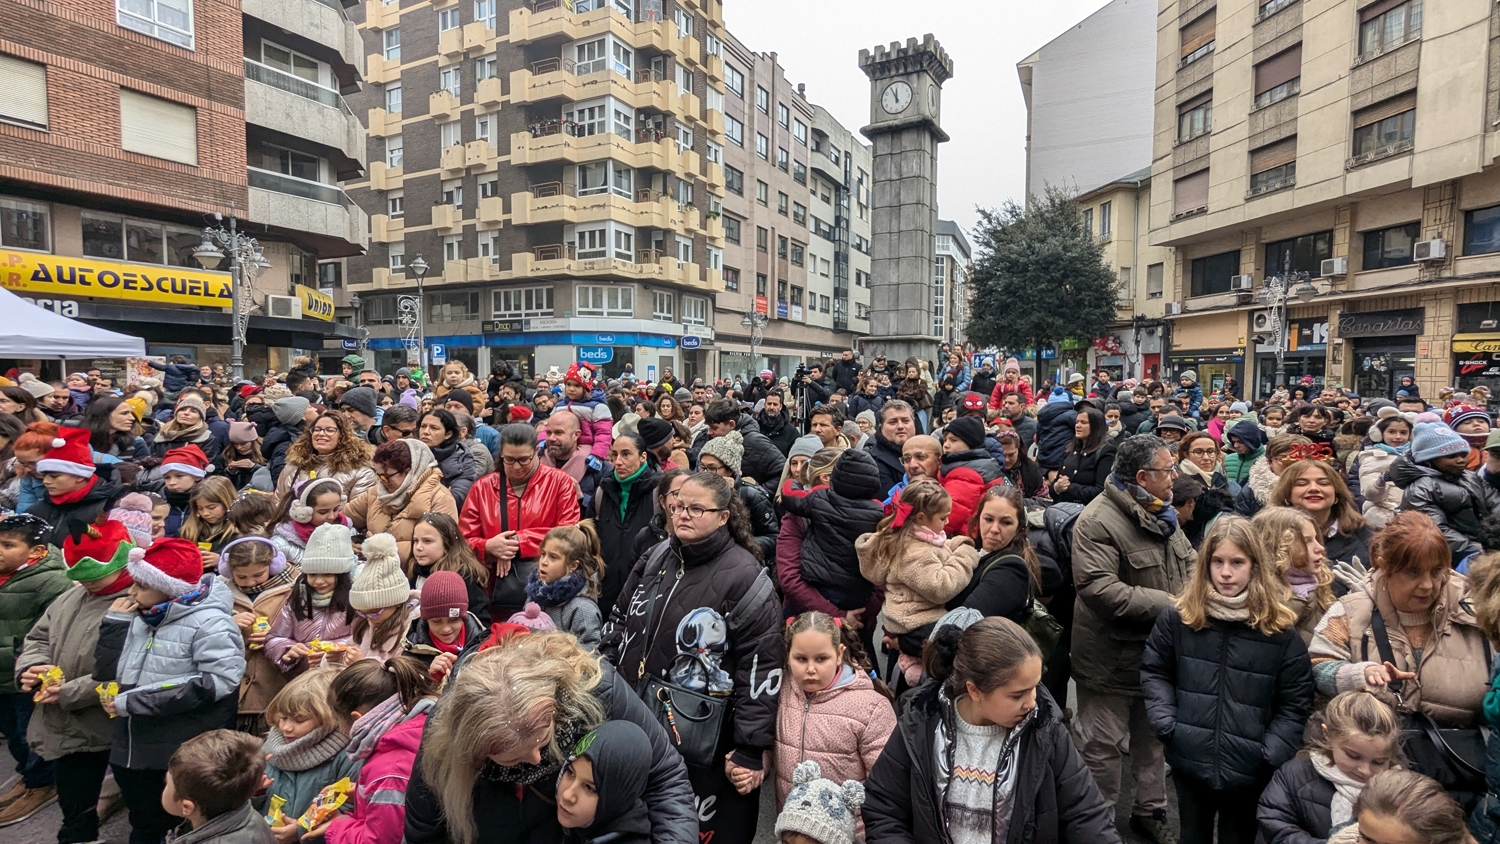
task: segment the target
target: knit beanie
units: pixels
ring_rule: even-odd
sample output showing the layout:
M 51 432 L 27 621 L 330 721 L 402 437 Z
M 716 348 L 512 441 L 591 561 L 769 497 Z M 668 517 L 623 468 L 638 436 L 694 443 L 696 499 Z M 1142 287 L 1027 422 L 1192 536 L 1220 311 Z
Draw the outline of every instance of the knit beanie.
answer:
M 53 389 L 51 385 L 32 376 L 30 377 L 22 377 L 18 385 L 39 401 L 53 393 Z M 23 376 L 30 376 L 30 373 L 23 373 Z
M 744 455 L 743 436 L 736 430 L 732 430 L 725 434 L 710 440 L 702 447 L 701 455 L 711 455 L 733 471 L 736 475 L 740 475 Z
M 1011 372 L 1013 371 L 1019 374 L 1021 370 L 1020 364 L 1017 358 L 1011 357 L 1005 360 L 1002 371 L 1005 372 Z
M 273 413 L 281 424 L 291 426 L 300 423 L 310 404 L 306 398 L 288 395 L 275 401 L 272 406 Z M 267 394 L 271 393 L 268 388 Z
M 410 585 L 401 567 L 395 538 L 386 532 L 369 536 L 362 545 L 367 560 L 354 580 L 349 593 L 349 605 L 357 611 L 368 612 L 405 603 L 410 598 Z
M 362 386 L 348 389 L 339 400 L 339 406 L 352 409 L 367 417 L 374 418 L 377 414 L 377 397 L 375 392 L 371 387 Z
M 878 468 L 873 458 L 868 452 L 857 449 L 846 449 L 839 455 L 832 468 L 830 475 L 830 486 L 835 493 L 844 497 L 854 499 L 877 499 L 882 489 Z
M 195 409 L 202 418 L 206 418 L 206 406 L 204 401 L 197 393 L 186 393 L 179 398 L 173 411 L 185 408 Z
M 261 393 L 264 400 L 268 403 L 273 404 L 281 399 L 289 397 L 293 394 L 284 384 L 278 382 L 264 388 Z
M 241 444 L 255 442 L 258 437 L 258 431 L 256 426 L 253 422 L 243 421 L 230 421 L 228 441 L 233 444 Z
M 555 625 L 549 616 L 534 602 L 527 602 L 522 611 L 514 614 L 507 619 L 508 624 L 519 625 L 526 628 L 532 632 L 543 632 L 555 629 Z
M 108 514 L 108 519 L 122 524 L 128 532 L 130 541 L 143 549 L 152 545 L 152 501 L 143 493 L 131 493 L 122 497 Z
M 320 526 L 313 531 L 305 546 L 300 564 L 303 574 L 346 574 L 353 571 L 357 559 L 353 549 L 351 530 L 342 524 L 331 523 Z
M 983 447 L 985 435 L 984 424 L 977 416 L 961 416 L 951 421 L 945 428 L 945 432 L 951 434 L 961 440 L 971 449 L 977 449 Z
M 138 422 L 143 420 L 147 414 L 149 409 L 147 401 L 138 395 L 127 398 L 121 402 L 129 407 Z
M 650 417 L 641 420 L 637 426 L 637 433 L 643 438 L 648 449 L 654 449 L 666 445 L 674 434 L 675 429 L 671 423 L 660 418 Z
M 442 397 L 442 402 L 443 406 L 450 402 L 455 402 L 462 405 L 464 412 L 472 414 L 474 410 L 472 397 L 467 390 L 460 388 L 456 388 L 451 390 Z M 347 392 L 344 400 L 347 402 Z M 372 395 L 374 391 L 370 391 Z
M 809 434 L 797 438 L 793 443 L 788 455 L 788 460 L 800 456 L 810 458 L 823 447 L 821 440 L 817 435 Z
M 873 429 L 877 423 L 876 416 L 873 411 L 865 410 L 858 413 L 855 418 L 856 425 L 857 424 L 862 421 L 867 421 Z
M 807 836 L 820 844 L 842 844 L 855 841 L 856 813 L 865 800 L 865 787 L 856 780 L 847 780 L 841 785 L 822 777 L 819 763 L 809 759 L 797 764 L 793 774 L 793 786 L 775 825 L 775 833 L 779 840 L 786 831 Z
M 439 571 L 433 573 L 424 580 L 420 593 L 420 612 L 422 620 L 445 619 L 462 619 L 468 611 L 469 604 L 467 586 L 460 575 L 452 571 Z
M 1456 432 L 1445 425 L 1427 422 L 1416 425 L 1410 452 L 1412 459 L 1419 464 L 1444 456 L 1467 455 L 1471 449 L 1468 442 Z
M 200 547 L 196 543 L 177 537 L 167 537 L 157 541 L 140 556 L 132 554 L 127 568 L 136 583 L 166 594 L 172 598 L 177 598 L 196 590 L 204 575 L 203 559 Z
M 89 582 L 100 579 L 127 568 L 130 552 L 137 547 L 131 540 L 131 533 L 120 521 L 107 520 L 90 526 L 86 532 L 76 539 L 70 536 L 64 540 L 62 547 L 63 558 L 68 568 L 67 577 L 76 582 Z M 148 512 L 146 535 L 149 544 L 150 529 Z M 137 552 L 138 558 L 144 550 Z

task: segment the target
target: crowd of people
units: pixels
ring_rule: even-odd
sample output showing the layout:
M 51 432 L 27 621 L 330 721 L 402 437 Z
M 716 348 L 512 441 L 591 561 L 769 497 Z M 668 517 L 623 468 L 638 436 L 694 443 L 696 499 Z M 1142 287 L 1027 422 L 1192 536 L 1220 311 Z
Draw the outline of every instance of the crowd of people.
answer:
M 1483 390 L 1445 390 L 1430 404 L 1408 378 L 1393 402 L 1299 382 L 1252 403 L 1185 370 L 1172 383 L 1082 375 L 1034 386 L 1015 359 L 976 362 L 956 348 L 933 361 L 815 360 L 793 374 L 712 383 L 604 378 L 584 361 L 532 378 L 498 362 L 486 380 L 459 363 L 381 375 L 355 354 L 326 376 L 306 357 L 250 383 L 175 357 L 156 378 L 124 384 L 87 370 L 53 383 L 11 370 L 0 387 L 0 722 L 19 777 L 0 798 L 0 826 L 20 823 L 57 801 L 60 844 L 99 841 L 102 821 L 124 804 L 133 844 L 208 841 L 355 844 L 595 841 L 742 844 L 755 839 L 763 785 L 773 779 L 777 838 L 786 844 L 874 842 L 1115 842 L 1127 830 L 1153 843 L 1500 842 L 1500 686 L 1491 667 L 1500 638 L 1500 440 Z

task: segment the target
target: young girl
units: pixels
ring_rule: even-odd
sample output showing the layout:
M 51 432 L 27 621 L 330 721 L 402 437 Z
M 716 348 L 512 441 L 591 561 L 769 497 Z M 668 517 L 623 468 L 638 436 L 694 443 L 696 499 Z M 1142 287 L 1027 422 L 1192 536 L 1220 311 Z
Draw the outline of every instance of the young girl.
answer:
M 263 715 L 269 702 L 283 687 L 287 679 L 267 654 L 265 648 L 272 620 L 278 617 L 292 592 L 294 582 L 299 574 L 269 540 L 261 537 L 246 537 L 229 542 L 220 556 L 217 573 L 229 586 L 233 604 L 233 618 L 243 637 L 246 647 L 246 670 L 240 687 L 237 729 L 255 735 L 263 735 L 268 727 Z
M 558 775 L 556 788 L 558 820 L 565 844 L 606 841 L 610 844 L 646 844 L 652 840 L 652 828 L 645 801 L 652 756 L 650 740 L 639 726 L 627 720 L 603 722 L 577 742 Z
M 459 659 L 479 648 L 489 633 L 468 610 L 467 587 L 460 576 L 450 571 L 440 571 L 424 580 L 420 592 L 420 617 L 409 625 L 401 651 L 428 666 L 430 675 L 437 681 L 445 678 Z
M 342 483 L 331 476 L 309 480 L 288 494 L 272 523 L 276 526 L 270 538 L 290 561 L 298 564 L 302 559 L 304 550 L 313 532 L 323 524 L 339 524 L 352 529 L 352 522 L 342 513 L 346 500 Z
M 1375 530 L 1382 528 L 1392 519 L 1400 508 L 1404 490 L 1389 481 L 1387 473 L 1397 458 L 1409 450 L 1412 431 L 1410 420 L 1400 415 L 1389 415 L 1381 418 L 1368 432 L 1372 445 L 1361 452 L 1358 461 L 1360 487 L 1364 500 L 1362 510 L 1367 523 Z
M 405 824 L 405 794 L 427 719 L 433 706 L 435 689 L 424 665 L 399 653 L 383 663 L 365 659 L 338 673 L 328 694 L 335 715 L 352 738 L 346 752 L 361 768 L 352 797 L 352 814 L 340 815 L 327 826 L 326 844 L 362 844 L 366 842 L 401 842 Z
M 780 691 L 775 764 L 777 808 L 782 808 L 793 785 L 793 770 L 804 760 L 815 760 L 829 780 L 865 782 L 897 724 L 889 692 L 881 682 L 871 679 L 870 670 L 857 636 L 845 634 L 842 620 L 814 610 L 796 617 L 785 626 L 784 637 L 788 661 Z
M 233 506 L 236 496 L 233 485 L 223 477 L 216 476 L 204 479 L 195 486 L 189 495 L 189 512 L 178 535 L 197 544 L 202 552 L 206 571 L 214 571 L 219 565 L 221 552 L 227 543 L 238 537 L 238 532 L 228 517 L 228 511 Z
M 146 494 L 151 504 L 151 537 L 153 541 L 166 537 L 166 523 L 171 511 L 171 506 L 161 494 L 153 492 Z
M 347 777 L 353 781 L 360 767 L 345 751 L 350 739 L 330 705 L 330 689 L 337 672 L 332 669 L 320 669 L 304 673 L 290 682 L 269 702 L 265 718 L 272 725 L 263 747 L 267 760 L 265 775 L 271 782 L 264 795 L 254 800 L 257 810 L 269 816 L 272 800 L 276 801 L 284 824 L 272 824 L 271 830 L 279 844 L 293 844 L 304 832 L 295 824 L 323 788 Z
M 236 490 L 244 489 L 252 483 L 256 474 L 266 463 L 261 451 L 257 429 L 253 422 L 229 422 L 228 444 L 218 457 L 216 466 L 220 476 L 228 479 Z
M 1352 691 L 1339 694 L 1331 700 L 1321 715 L 1313 716 L 1322 729 L 1309 731 L 1309 744 L 1299 755 L 1279 768 L 1262 794 L 1257 812 L 1260 830 L 1267 844 L 1315 844 L 1354 821 L 1353 807 L 1370 778 L 1397 765 L 1400 755 L 1401 724 L 1394 710 L 1370 691 Z
M 1282 576 L 1290 590 L 1286 603 L 1298 617 L 1296 625 L 1305 644 L 1310 642 L 1317 624 L 1336 599 L 1332 573 L 1326 565 L 1322 540 L 1311 518 L 1301 511 L 1288 507 L 1267 507 L 1254 517 L 1252 524 L 1276 571 Z
M 356 616 L 348 600 L 352 582 L 351 574 L 357 561 L 348 531 L 337 525 L 324 525 L 310 536 L 308 552 L 301 561 L 301 572 L 293 584 L 290 595 L 273 620 L 264 645 L 265 655 L 284 673 L 297 674 L 308 668 L 312 642 L 346 645 L 351 636 L 351 626 Z M 311 659 L 314 665 L 322 660 L 321 654 Z
M 563 396 L 552 412 L 559 412 L 565 409 L 577 414 L 581 425 L 580 444 L 588 447 L 589 452 L 608 464 L 613 435 L 613 419 L 603 391 L 594 387 L 596 374 L 591 365 L 582 362 L 571 365 L 563 379 Z
M 245 490 L 239 494 L 234 503 L 229 509 L 227 518 L 241 536 L 264 536 L 270 527 L 278 509 L 275 496 L 269 493 L 253 490 Z
M 1178 793 L 1183 844 L 1213 844 L 1216 825 L 1220 844 L 1250 844 L 1256 836 L 1255 807 L 1264 784 L 1262 771 L 1290 760 L 1302 743 L 1303 728 L 1313 705 L 1313 680 L 1305 646 L 1295 627 L 1295 614 L 1283 603 L 1286 587 L 1274 566 L 1264 559 L 1261 544 L 1247 519 L 1224 515 L 1205 538 L 1192 579 L 1174 605 L 1164 609 L 1147 641 L 1141 663 L 1142 690 L 1149 722 L 1162 742 Z
M 1329 844 L 1385 844 L 1389 842 L 1420 842 L 1424 844 L 1474 844 L 1475 839 L 1466 827 L 1463 809 L 1434 779 L 1409 771 L 1391 770 L 1373 776 L 1360 795 L 1354 811 L 1357 822 L 1344 828 L 1329 839 Z
M 466 584 L 468 598 L 468 609 L 487 630 L 491 622 L 490 605 L 488 590 L 489 572 L 480 562 L 462 536 L 454 519 L 443 513 L 430 512 L 424 515 L 414 527 L 411 548 L 416 565 L 412 576 L 419 587 L 423 579 L 438 571 L 456 572 Z
M 190 444 L 167 451 L 153 475 L 159 477 L 163 495 L 169 507 L 165 524 L 165 536 L 180 537 L 183 529 L 192 513 L 192 496 L 194 489 L 202 483 L 211 467 L 206 454 L 195 444 Z M 212 570 L 211 563 L 205 558 L 204 563 L 206 572 Z
M 420 618 L 419 593 L 411 588 L 401 568 L 395 539 L 392 535 L 382 533 L 370 536 L 363 543 L 366 561 L 351 585 L 348 602 L 358 615 L 351 628 L 352 644 L 347 655 L 351 661 L 368 658 L 382 663 L 400 651 L 404 636 L 412 622 Z
M 945 603 L 968 585 L 978 561 L 978 552 L 970 538 L 961 536 L 950 539 L 943 532 L 952 510 L 952 497 L 933 480 L 919 480 L 906 486 L 893 513 L 880 521 L 875 532 L 861 535 L 855 544 L 861 574 L 876 587 L 885 589 L 885 632 L 895 637 L 936 621 L 946 613 Z M 897 660 L 908 682 L 914 685 L 921 676 L 921 665 L 915 656 L 903 653 Z
M 531 575 L 526 586 L 527 597 L 538 604 L 552 620 L 556 628 L 576 635 L 581 645 L 591 650 L 597 649 L 602 625 L 602 614 L 597 600 L 604 571 L 599 537 L 591 521 L 583 521 L 574 526 L 565 525 L 554 528 L 545 536 L 541 545 L 537 568 Z

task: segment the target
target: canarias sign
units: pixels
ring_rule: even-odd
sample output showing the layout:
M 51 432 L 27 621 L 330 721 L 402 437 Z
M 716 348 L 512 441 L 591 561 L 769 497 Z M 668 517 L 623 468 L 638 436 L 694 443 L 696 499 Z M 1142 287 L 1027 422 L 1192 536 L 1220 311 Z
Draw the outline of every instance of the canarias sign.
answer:
M 0 249 L 0 285 L 27 297 L 95 297 L 129 301 L 141 304 L 153 303 L 224 308 L 232 307 L 232 283 L 230 274 L 184 268 L 103 261 Z

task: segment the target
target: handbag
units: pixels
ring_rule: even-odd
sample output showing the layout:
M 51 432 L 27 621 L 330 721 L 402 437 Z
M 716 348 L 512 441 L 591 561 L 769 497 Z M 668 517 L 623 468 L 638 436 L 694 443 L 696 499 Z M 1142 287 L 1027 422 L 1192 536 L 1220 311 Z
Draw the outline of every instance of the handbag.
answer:
M 1033 639 L 1041 652 L 1043 665 L 1048 665 L 1065 630 L 1062 626 L 1042 603 L 1034 597 L 1029 597 L 1023 612 L 1019 624 Z M 1013 557 L 1024 560 L 1016 555 L 1006 555 L 990 562 L 981 574 L 981 578 L 994 566 L 1005 559 Z
M 491 584 L 491 606 L 500 610 L 506 610 L 505 617 L 523 609 L 528 599 L 526 592 L 526 585 L 531 573 L 536 567 L 536 560 L 523 560 L 518 556 L 512 559 L 510 571 L 504 577 L 496 577 Z M 502 494 L 499 510 L 502 533 L 510 531 L 508 519 L 508 502 L 510 485 L 503 476 L 499 484 Z M 504 620 L 499 612 L 493 612 L 493 617 L 497 620 Z

